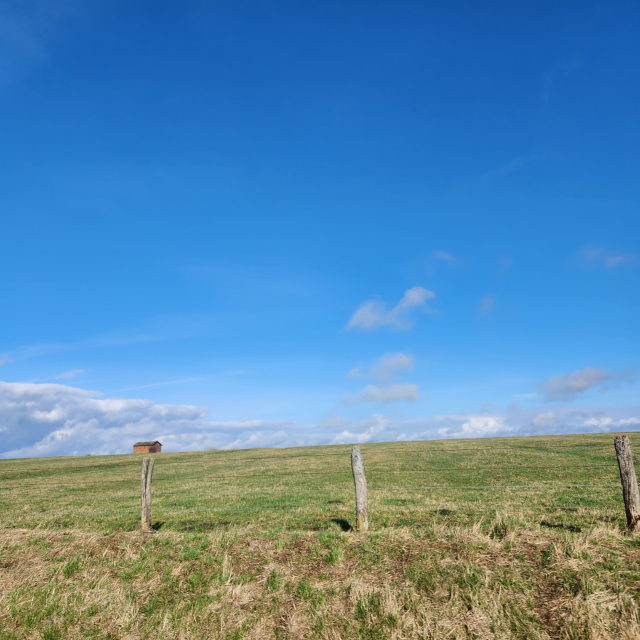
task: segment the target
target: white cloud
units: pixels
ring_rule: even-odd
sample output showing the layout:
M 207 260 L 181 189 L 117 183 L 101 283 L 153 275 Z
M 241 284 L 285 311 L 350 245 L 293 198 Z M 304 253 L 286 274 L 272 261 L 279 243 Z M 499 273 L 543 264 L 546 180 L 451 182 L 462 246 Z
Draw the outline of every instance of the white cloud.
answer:
M 376 436 L 379 436 L 389 430 L 390 426 L 390 422 L 388 418 L 379 414 L 374 414 L 371 419 L 358 424 L 361 430 L 356 432 L 345 430 L 335 436 L 329 444 L 361 443 L 370 442 L 376 439 Z
M 501 414 L 488 415 L 484 414 L 475 414 L 469 415 L 461 414 L 453 415 L 436 416 L 426 422 L 433 424 L 434 431 L 436 428 L 438 436 L 442 438 L 460 438 L 481 437 L 489 434 L 494 435 L 502 433 L 503 435 L 512 430 L 512 428 L 505 425 L 505 420 L 506 416 Z M 437 426 L 444 423 L 448 426 Z
M 6 355 L 2 355 L 4 356 L 0 356 L 0 367 L 1 367 L 5 364 L 10 361 L 10 358 Z
M 433 251 L 431 255 L 434 259 L 441 260 L 447 262 L 454 262 L 455 260 L 454 256 L 450 253 L 446 251 Z
M 421 287 L 414 287 L 407 290 L 398 304 L 390 310 L 387 310 L 385 303 L 378 300 L 369 300 L 362 303 L 350 319 L 346 328 L 350 329 L 357 328 L 365 330 L 370 330 L 382 326 L 388 326 L 405 331 L 413 326 L 407 317 L 413 309 L 420 308 L 426 312 L 432 311 L 425 301 L 436 298 L 435 293 Z
M 352 368 L 348 373 L 347 371 L 346 377 L 352 379 L 358 379 L 362 377 L 361 374 L 359 367 L 354 367 L 356 368 Z
M 76 369 L 60 374 L 54 377 L 57 379 L 72 379 L 78 375 L 80 374 L 84 374 L 86 372 L 82 369 Z
M 493 311 L 495 304 L 494 298 L 488 295 L 484 295 L 481 299 L 478 306 L 478 311 L 480 315 L 485 316 L 489 314 Z
M 206 422 L 204 418 L 208 412 L 206 408 L 184 405 L 160 405 L 149 400 L 122 398 L 101 398 L 102 394 L 57 384 L 0 383 L 0 457 L 17 457 L 50 455 L 127 453 L 136 440 L 157 438 L 170 450 L 186 450 L 236 446 L 247 431 L 247 447 L 260 439 L 267 447 L 277 443 L 277 437 L 272 433 L 259 435 L 264 431 L 280 433 L 296 424 L 290 421 Z
M 412 402 L 419 400 L 419 387 L 414 384 L 394 384 L 388 387 L 380 388 L 373 385 L 368 385 L 354 394 L 343 396 L 340 402 L 347 406 L 352 406 L 359 403 L 366 402 L 372 402 L 386 404 L 401 400 Z
M 586 419 L 583 423 L 585 427 L 597 427 L 604 431 L 609 431 L 612 426 L 615 426 L 612 418 L 608 417 L 595 417 Z
M 513 430 L 509 427 L 505 426 L 504 421 L 504 416 L 474 416 L 462 424 L 460 432 L 453 434 L 457 437 L 475 437 L 489 435 L 493 435 L 498 433 Z
M 592 367 L 587 367 L 581 370 L 564 375 L 556 376 L 552 377 L 544 383 L 539 383 L 539 393 L 549 400 L 569 401 L 575 398 L 577 394 L 598 386 L 613 377 L 603 369 Z
M 633 418 L 622 419 L 618 420 L 617 424 L 616 426 L 624 428 L 624 427 L 639 426 L 640 426 L 640 418 L 636 417 L 631 417 Z
M 369 375 L 379 382 L 383 382 L 393 378 L 413 368 L 413 356 L 400 353 L 384 353 L 378 361 L 369 368 Z

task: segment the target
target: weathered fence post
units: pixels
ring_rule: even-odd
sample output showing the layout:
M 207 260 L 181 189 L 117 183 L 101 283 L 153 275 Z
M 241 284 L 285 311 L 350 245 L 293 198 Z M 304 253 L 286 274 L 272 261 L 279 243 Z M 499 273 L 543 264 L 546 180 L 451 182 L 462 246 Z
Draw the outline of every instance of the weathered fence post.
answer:
M 615 437 L 614 443 L 619 467 L 628 526 L 629 531 L 640 532 L 640 497 L 636 475 L 634 468 L 629 438 L 625 435 Z
M 365 475 L 362 455 L 358 446 L 354 446 L 352 450 L 351 459 L 355 488 L 356 498 L 356 530 L 359 532 L 366 532 L 369 526 L 368 519 L 368 503 L 366 479 Z
M 155 458 L 143 458 L 142 465 L 141 490 L 141 522 L 143 532 L 151 532 L 151 485 Z

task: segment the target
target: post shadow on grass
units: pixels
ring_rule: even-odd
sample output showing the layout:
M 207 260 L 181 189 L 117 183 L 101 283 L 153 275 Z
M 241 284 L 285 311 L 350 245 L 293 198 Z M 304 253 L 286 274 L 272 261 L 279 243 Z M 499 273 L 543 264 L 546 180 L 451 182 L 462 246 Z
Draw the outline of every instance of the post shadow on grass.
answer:
M 165 521 L 160 522 L 159 520 L 151 525 L 151 529 L 154 531 L 158 531 L 162 528 L 165 523 Z
M 339 526 L 343 532 L 349 532 L 353 531 L 353 528 L 346 519 L 340 518 L 335 518 L 331 519 L 331 521 Z
M 177 530 L 186 532 L 188 531 L 203 532 L 210 531 L 225 527 L 232 524 L 231 521 L 203 522 L 189 521 L 185 521 L 178 523 Z
M 582 532 L 581 526 L 573 525 L 567 525 L 562 523 L 556 524 L 545 521 L 541 521 L 539 525 L 549 528 L 562 529 L 568 531 L 576 533 Z

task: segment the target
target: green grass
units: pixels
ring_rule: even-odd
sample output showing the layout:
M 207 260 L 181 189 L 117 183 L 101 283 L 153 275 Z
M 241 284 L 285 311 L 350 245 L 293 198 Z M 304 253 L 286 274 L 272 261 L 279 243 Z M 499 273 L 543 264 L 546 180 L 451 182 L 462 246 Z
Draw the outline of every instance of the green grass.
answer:
M 433 510 L 446 508 L 464 519 L 468 509 L 540 507 L 611 507 L 619 510 L 621 502 L 617 467 L 610 434 L 582 436 L 371 444 L 362 446 L 370 497 L 372 528 L 429 521 Z M 153 519 L 155 526 L 178 531 L 209 530 L 221 525 L 263 523 L 267 527 L 324 527 L 330 518 L 352 521 L 353 485 L 350 467 L 350 446 L 268 450 L 219 451 L 175 454 L 153 454 L 157 460 L 153 481 Z M 110 532 L 133 530 L 139 526 L 140 454 L 131 455 L 0 461 L 0 491 L 3 525 Z M 610 487 L 568 487 L 582 484 L 614 484 Z
M 370 444 L 361 446 L 369 490 L 369 534 L 354 534 L 354 499 L 349 446 L 162 454 L 155 454 L 152 519 L 156 534 L 141 534 L 139 501 L 141 455 L 0 461 L 0 640 L 31 638 L 224 638 L 640 638 L 640 539 L 627 535 L 612 434 L 598 435 Z

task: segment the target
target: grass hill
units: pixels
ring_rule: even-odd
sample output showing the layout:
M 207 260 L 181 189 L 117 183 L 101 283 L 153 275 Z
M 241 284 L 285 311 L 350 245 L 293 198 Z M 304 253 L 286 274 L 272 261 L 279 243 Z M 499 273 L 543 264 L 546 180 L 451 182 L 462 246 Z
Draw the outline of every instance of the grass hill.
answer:
M 155 534 L 140 533 L 140 455 L 0 460 L 0 640 L 31 638 L 171 639 L 212 638 L 345 638 L 507 638 L 628 639 L 640 637 L 640 538 L 627 535 L 612 434 L 600 435 L 367 444 L 362 446 L 369 491 L 369 534 L 353 533 L 354 495 L 349 446 L 155 454 L 152 518 Z

